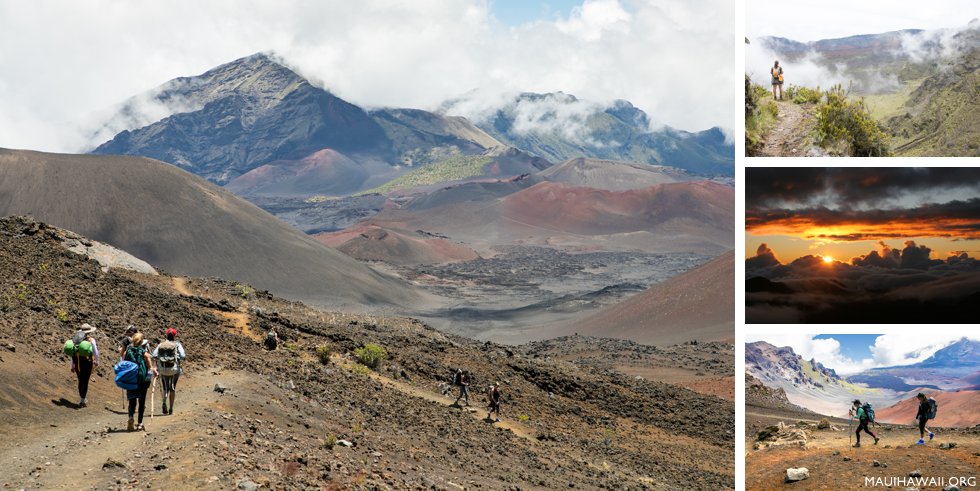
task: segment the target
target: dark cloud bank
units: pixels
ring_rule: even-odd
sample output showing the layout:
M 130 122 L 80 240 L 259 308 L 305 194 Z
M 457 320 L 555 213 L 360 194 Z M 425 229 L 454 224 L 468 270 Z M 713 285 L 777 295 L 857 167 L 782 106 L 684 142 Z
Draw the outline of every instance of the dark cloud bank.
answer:
M 850 263 L 837 262 L 825 263 L 822 257 L 808 255 L 783 265 L 774 251 L 764 243 L 759 247 L 755 256 L 746 259 L 746 322 L 754 323 L 980 323 L 980 262 L 964 253 L 957 253 L 943 260 L 930 258 L 931 248 L 907 240 L 902 249 L 892 248 L 880 242 L 881 249 L 852 259 Z

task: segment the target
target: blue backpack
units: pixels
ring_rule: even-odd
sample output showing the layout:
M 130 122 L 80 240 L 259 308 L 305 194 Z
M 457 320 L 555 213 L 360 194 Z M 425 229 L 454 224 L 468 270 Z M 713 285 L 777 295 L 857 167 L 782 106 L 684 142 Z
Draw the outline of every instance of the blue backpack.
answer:
M 115 378 L 115 382 L 118 387 L 128 390 L 135 390 L 139 388 L 139 366 L 135 363 L 124 359 L 114 366 Z

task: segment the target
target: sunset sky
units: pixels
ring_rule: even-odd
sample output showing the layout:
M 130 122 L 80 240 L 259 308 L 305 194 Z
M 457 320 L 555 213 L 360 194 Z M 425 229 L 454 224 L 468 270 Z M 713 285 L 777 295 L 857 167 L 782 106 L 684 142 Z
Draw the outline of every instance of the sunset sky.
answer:
M 747 168 L 746 176 L 746 258 L 756 256 L 765 243 L 783 265 L 808 254 L 851 264 L 854 258 L 867 258 L 874 250 L 879 259 L 907 248 L 912 241 L 916 251 L 928 250 L 930 259 L 942 260 L 965 253 L 972 258 L 980 257 L 980 177 L 980 168 Z

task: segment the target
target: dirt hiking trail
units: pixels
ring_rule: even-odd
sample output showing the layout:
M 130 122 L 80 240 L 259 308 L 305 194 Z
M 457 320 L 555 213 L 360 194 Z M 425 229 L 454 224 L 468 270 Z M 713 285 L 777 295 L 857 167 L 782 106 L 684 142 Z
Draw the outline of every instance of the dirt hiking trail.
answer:
M 788 156 L 792 157 L 815 156 L 811 150 L 810 135 L 816 123 L 813 112 L 814 104 L 798 104 L 784 100 L 776 102 L 778 109 L 778 120 L 774 127 L 766 134 L 759 151 L 759 156 Z
M 865 486 L 865 477 L 907 477 L 916 470 L 925 478 L 977 477 L 977 471 L 980 467 L 980 431 L 956 429 L 934 429 L 937 438 L 923 445 L 914 445 L 918 438 L 918 430 L 910 427 L 888 425 L 875 428 L 874 432 L 881 438 L 877 446 L 869 435 L 863 435 L 860 448 L 852 447 L 854 426 L 849 429 L 846 423 L 837 423 L 838 430 L 820 430 L 812 433 L 804 448 L 793 446 L 753 450 L 751 441 L 747 443 L 746 464 L 746 490 L 792 489 L 796 490 L 841 489 L 858 489 Z M 786 469 L 804 467 L 809 470 L 810 478 L 790 485 L 784 483 Z M 923 490 L 943 489 L 929 484 L 914 486 Z M 959 489 L 978 489 L 975 487 L 961 487 Z

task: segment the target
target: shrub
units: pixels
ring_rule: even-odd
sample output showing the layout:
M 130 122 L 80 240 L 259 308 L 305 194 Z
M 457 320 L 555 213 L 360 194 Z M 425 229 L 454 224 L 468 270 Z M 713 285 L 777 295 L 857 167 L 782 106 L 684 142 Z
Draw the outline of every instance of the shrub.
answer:
M 529 418 L 526 414 L 522 414 L 518 416 L 518 420 L 523 423 L 528 421 L 529 419 Z
M 254 289 L 247 285 L 240 284 L 236 284 L 235 287 L 238 291 L 241 298 L 246 299 L 253 293 L 254 293 Z
M 369 343 L 359 348 L 355 349 L 354 354 L 358 361 L 362 364 L 376 371 L 386 359 L 388 355 L 385 349 L 378 345 Z
M 846 91 L 838 84 L 826 92 L 826 101 L 816 108 L 816 130 L 818 143 L 825 147 L 837 147 L 839 152 L 855 156 L 885 156 L 889 155 L 888 144 L 888 137 L 881 126 L 870 114 L 862 99 L 855 101 L 850 100 Z
M 330 358 L 333 351 L 332 347 L 328 344 L 322 344 L 316 347 L 316 353 L 318 358 L 322 364 L 327 364 L 330 362 Z
M 805 87 L 790 86 L 790 87 L 787 91 L 787 95 L 795 104 L 816 104 L 820 102 L 823 96 L 823 95 L 819 87 L 812 89 Z

